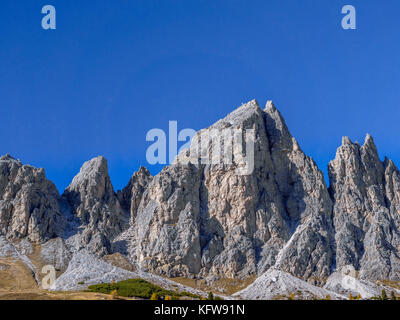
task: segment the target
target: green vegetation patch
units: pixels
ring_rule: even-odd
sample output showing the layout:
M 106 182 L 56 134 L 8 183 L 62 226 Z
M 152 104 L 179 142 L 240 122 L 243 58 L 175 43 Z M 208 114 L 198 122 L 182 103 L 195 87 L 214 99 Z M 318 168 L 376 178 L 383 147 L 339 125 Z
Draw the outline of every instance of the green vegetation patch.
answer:
M 190 292 L 180 292 L 167 290 L 160 287 L 142 279 L 131 279 L 113 283 L 105 283 L 88 286 L 88 291 L 107 294 L 111 294 L 115 289 L 119 296 L 126 297 L 134 297 L 146 299 L 149 299 L 153 296 L 161 297 L 165 297 L 169 296 L 173 299 L 179 299 L 179 297 L 187 296 L 192 298 L 201 299 L 201 296 L 189 293 Z

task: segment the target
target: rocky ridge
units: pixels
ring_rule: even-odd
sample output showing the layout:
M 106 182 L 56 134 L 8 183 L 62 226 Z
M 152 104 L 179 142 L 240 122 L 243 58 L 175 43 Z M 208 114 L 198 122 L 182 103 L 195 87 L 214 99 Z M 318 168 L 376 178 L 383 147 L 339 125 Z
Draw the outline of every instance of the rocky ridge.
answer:
M 45 245 L 46 256 L 57 255 L 56 261 L 64 269 L 71 269 L 83 251 L 98 258 L 116 252 L 123 255 L 139 270 L 171 277 L 180 276 L 207 279 L 210 283 L 221 278 L 245 279 L 253 275 L 261 276 L 278 270 L 283 282 L 292 277 L 318 287 L 328 284 L 329 278 L 351 265 L 362 283 L 374 283 L 378 280 L 400 281 L 400 175 L 392 160 L 381 161 L 372 137 L 368 134 L 362 147 L 345 136 L 335 158 L 328 165 L 330 186 L 328 190 L 322 173 L 312 159 L 304 153 L 295 138 L 291 135 L 281 114 L 271 101 L 262 110 L 254 100 L 243 105 L 209 128 L 200 131 L 197 136 L 206 133 L 212 135 L 227 128 L 245 131 L 254 129 L 254 170 L 249 174 L 238 174 L 242 150 L 233 149 L 231 163 L 204 163 L 196 161 L 186 164 L 180 160 L 187 158 L 187 151 L 182 152 L 174 163 L 153 177 L 144 166 L 135 173 L 122 191 L 115 192 L 108 174 L 107 161 L 101 156 L 86 162 L 62 195 L 45 176 L 44 170 L 22 164 L 8 155 L 0 158 L 0 232 L 7 241 L 18 242 L 20 238 L 39 245 Z M 191 160 L 200 160 L 205 153 L 190 153 Z M 208 144 L 205 154 L 209 157 L 214 153 L 213 144 Z

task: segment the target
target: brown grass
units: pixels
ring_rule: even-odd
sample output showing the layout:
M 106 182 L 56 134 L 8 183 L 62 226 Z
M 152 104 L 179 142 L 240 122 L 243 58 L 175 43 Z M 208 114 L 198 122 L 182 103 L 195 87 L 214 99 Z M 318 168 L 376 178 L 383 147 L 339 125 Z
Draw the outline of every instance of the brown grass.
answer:
M 0 260 L 0 300 L 115 300 L 111 295 L 89 292 L 56 292 L 44 290 L 39 287 L 35 280 L 34 275 L 28 267 L 21 261 L 17 259 L 9 257 L 5 258 L 1 257 Z M 42 265 L 38 254 L 35 258 L 35 251 L 33 255 L 33 260 L 37 267 Z M 138 300 L 122 297 L 118 297 L 118 299 L 129 300 Z
M 135 268 L 122 254 L 118 253 L 114 253 L 116 254 L 107 255 L 103 257 L 104 260 L 109 263 L 117 267 L 130 271 L 135 271 Z
M 52 292 L 36 289 L 38 290 L 29 290 L 8 292 L 4 292 L 0 291 L 0 300 L 139 300 L 129 298 L 119 297 L 116 299 L 109 295 L 99 293 L 85 292 Z
M 0 271 L 0 291 L 9 291 L 22 290 L 33 289 L 37 288 L 37 284 L 32 273 L 30 269 L 23 264 L 22 261 L 12 258 L 0 258 L 0 264 L 2 267 Z
M 383 285 L 397 289 L 399 289 L 400 291 L 400 281 L 383 280 L 379 281 L 378 282 L 378 283 Z
M 230 295 L 241 290 L 245 288 L 253 282 L 256 278 L 256 276 L 252 276 L 243 280 L 236 279 L 225 278 L 215 281 L 212 286 L 208 286 L 204 280 L 199 280 L 181 277 L 169 278 L 171 280 L 179 283 L 183 285 L 187 286 L 207 292 L 212 292 L 220 294 Z

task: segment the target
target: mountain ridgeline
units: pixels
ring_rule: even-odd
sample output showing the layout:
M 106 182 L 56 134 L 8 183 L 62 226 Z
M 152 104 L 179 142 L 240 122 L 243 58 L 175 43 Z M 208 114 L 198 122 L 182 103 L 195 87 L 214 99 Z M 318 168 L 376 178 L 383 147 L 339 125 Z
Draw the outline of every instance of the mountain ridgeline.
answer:
M 211 282 L 223 278 L 243 279 L 277 269 L 321 286 L 333 272 L 352 265 L 362 279 L 400 281 L 400 173 L 392 161 L 386 158 L 381 162 L 372 137 L 368 134 L 362 146 L 345 137 L 328 167 L 330 186 L 328 190 L 322 173 L 313 160 L 302 151 L 298 143 L 290 133 L 281 114 L 270 101 L 263 110 L 255 100 L 243 105 L 209 128 L 201 131 L 231 127 L 237 129 L 254 129 L 254 169 L 249 175 L 237 175 L 237 162 L 225 164 L 183 164 L 179 162 L 165 167 L 158 175 L 152 176 L 143 166 L 131 178 L 127 187 L 116 193 L 109 178 L 106 159 L 98 157 L 85 163 L 61 196 L 53 183 L 46 179 L 44 170 L 25 165 L 8 155 L 0 157 L 0 234 L 12 243 L 25 239 L 36 244 L 43 244 L 56 237 L 63 243 L 72 256 L 83 248 L 100 257 L 115 253 L 121 254 L 139 269 L 170 277 L 186 277 L 206 279 Z

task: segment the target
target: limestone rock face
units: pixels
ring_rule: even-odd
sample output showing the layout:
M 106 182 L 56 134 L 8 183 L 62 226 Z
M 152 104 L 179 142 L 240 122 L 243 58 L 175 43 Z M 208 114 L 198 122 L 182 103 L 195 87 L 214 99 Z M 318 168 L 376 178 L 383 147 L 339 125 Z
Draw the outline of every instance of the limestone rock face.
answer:
M 336 265 L 338 269 L 346 265 L 352 265 L 355 269 L 360 271 L 360 276 L 370 280 L 387 279 L 400 280 L 400 242 L 399 185 L 399 172 L 391 160 L 386 159 L 383 163 L 379 158 L 377 149 L 371 136 L 367 135 L 365 142 L 361 147 L 358 143 L 352 143 L 348 137 L 343 138 L 342 146 L 337 150 L 336 158 L 329 163 L 330 190 L 334 203 L 334 219 L 336 246 Z
M 155 272 L 172 276 L 191 276 L 198 275 L 210 278 L 217 277 L 244 277 L 263 272 L 275 265 L 286 271 L 303 278 L 328 276 L 331 270 L 333 245 L 331 211 L 332 204 L 322 174 L 313 161 L 302 152 L 298 144 L 289 132 L 283 119 L 270 101 L 263 111 L 255 101 L 251 101 L 207 129 L 199 131 L 198 135 L 220 136 L 223 129 L 229 128 L 244 131 L 254 128 L 254 169 L 248 174 L 238 174 L 238 169 L 241 165 L 235 145 L 231 163 L 205 163 L 193 161 L 204 157 L 204 152 L 190 154 L 191 163 L 183 164 L 181 160 L 187 158 L 187 151 L 179 155 L 177 161 L 152 179 L 144 193 L 131 227 L 130 240 L 130 255 L 140 266 Z M 207 157 L 212 158 L 213 144 L 209 143 L 205 153 Z
M 101 255 L 110 253 L 110 240 L 122 231 L 127 224 L 128 220 L 127 214 L 123 211 L 115 193 L 108 174 L 107 162 L 104 157 L 100 156 L 89 161 L 85 162 L 79 172 L 65 191 L 63 197 L 68 203 L 73 220 L 71 221 L 77 224 L 70 232 L 71 236 L 68 243 L 73 245 L 77 251 L 84 247 L 90 251 Z
M 381 161 L 372 137 L 368 134 L 362 146 L 345 137 L 328 167 L 330 186 L 328 190 L 322 173 L 312 159 L 304 153 L 288 129 L 282 116 L 271 101 L 262 110 L 255 100 L 243 105 L 210 127 L 199 131 L 193 139 L 190 148 L 181 152 L 172 163 L 153 178 L 146 168 L 141 167 L 131 178 L 128 185 L 116 194 L 108 174 L 107 161 L 100 156 L 85 163 L 61 197 L 53 183 L 47 180 L 43 169 L 38 169 L 25 165 L 7 155 L 0 158 L 0 241 L 0 252 L 9 252 L 9 243 L 26 255 L 33 250 L 32 242 L 42 245 L 40 253 L 43 259 L 57 265 L 59 269 L 66 269 L 72 256 L 76 256 L 81 263 L 85 261 L 82 249 L 96 259 L 105 255 L 121 255 L 139 272 L 147 271 L 172 277 L 179 276 L 205 279 L 211 282 L 220 278 L 244 279 L 250 276 L 266 274 L 254 288 L 260 288 L 278 275 L 283 285 L 294 276 L 322 286 L 331 274 L 330 284 L 336 288 L 343 277 L 341 270 L 350 267 L 357 271 L 360 283 L 366 284 L 379 280 L 400 280 L 400 172 L 390 159 Z M 73 276 L 79 276 L 83 267 L 77 267 Z M 303 281 L 299 285 L 309 288 Z
M 149 172 L 146 168 L 141 166 L 138 171 L 134 173 L 130 180 L 128 184 L 122 191 L 118 191 L 117 195 L 123 209 L 130 213 L 130 220 L 134 221 L 140 202 L 142 199 L 143 194 L 152 178 L 151 174 Z
M 133 220 L 133 236 L 129 244 L 132 259 L 141 266 L 160 273 L 174 275 L 193 273 L 199 273 L 200 257 L 199 223 L 200 205 L 199 198 L 200 172 L 194 165 L 183 167 L 172 166 L 164 168 L 161 173 L 155 176 L 144 193 L 136 215 Z
M 71 259 L 71 254 L 65 244 L 64 240 L 61 238 L 54 238 L 41 245 L 40 252 L 40 257 L 44 264 L 53 265 L 56 269 L 64 271 L 66 270 Z
M 20 161 L 8 155 L 0 157 L 0 234 L 5 235 L 10 241 L 27 237 L 31 241 L 37 243 L 42 243 L 52 238 L 62 234 L 65 224 L 65 220 L 61 212 L 59 204 L 60 196 L 54 184 L 46 179 L 44 169 L 38 169 L 28 165 L 22 165 Z

